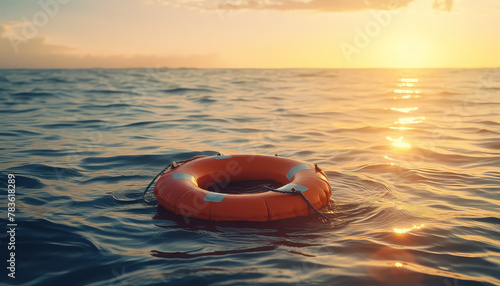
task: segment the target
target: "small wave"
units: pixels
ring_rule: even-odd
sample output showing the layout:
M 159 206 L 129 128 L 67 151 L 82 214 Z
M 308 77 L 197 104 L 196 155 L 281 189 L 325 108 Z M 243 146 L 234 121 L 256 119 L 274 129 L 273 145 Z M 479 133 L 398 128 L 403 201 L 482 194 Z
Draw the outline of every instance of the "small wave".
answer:
M 56 135 L 48 135 L 41 138 L 44 140 L 49 140 L 53 141 L 57 140 L 61 140 L 62 136 Z
M 228 120 L 220 118 L 214 118 L 210 115 L 204 114 L 198 114 L 194 115 L 190 115 L 186 117 L 190 118 L 199 119 L 205 121 L 221 123 L 227 123 L 228 121 Z
M 317 116 L 331 118 L 334 116 L 341 116 L 342 114 L 341 112 L 327 111 L 325 112 L 314 112 L 310 113 L 310 115 L 315 117 Z
M 249 82 L 247 81 L 233 81 L 230 83 L 238 85 L 244 84 L 247 84 Z
M 499 225 L 500 225 L 500 217 L 464 217 L 458 219 L 467 220 L 471 220 L 479 222 L 491 224 L 493 228 Z
M 24 81 L 20 80 L 22 81 L 10 81 L 11 84 L 21 86 L 25 86 L 31 83 L 30 81 Z
M 44 199 L 40 198 L 33 197 L 27 196 L 23 198 L 23 205 L 28 206 L 42 206 L 48 203 L 48 201 Z
M 28 135 L 42 135 L 41 133 L 25 130 L 11 130 L 14 132 L 19 133 L 17 134 Z
M 312 151 L 302 150 L 303 151 L 299 151 L 292 154 L 293 157 L 301 158 L 313 155 L 316 153 Z
M 479 134 L 485 133 L 498 134 L 500 133 L 487 129 L 482 129 L 476 128 L 475 131 L 475 133 L 481 133 Z
M 164 121 L 142 121 L 144 122 L 139 122 L 131 123 L 126 125 L 120 126 L 123 127 L 135 127 L 139 126 L 140 127 L 145 126 L 152 125 L 160 123 L 164 123 Z
M 233 254 L 263 252 L 275 250 L 279 246 L 272 245 L 270 246 L 266 246 L 251 248 L 244 249 L 230 250 L 217 251 L 201 253 L 181 252 L 165 252 L 154 250 L 151 251 L 151 255 L 155 257 L 163 258 L 178 259 L 189 259 L 198 257 L 211 256 L 221 256 Z
M 298 77 L 317 77 L 330 78 L 334 78 L 339 76 L 331 74 L 330 74 L 319 72 L 315 73 L 307 73 L 299 74 Z
M 500 150 L 500 141 L 497 139 L 491 139 L 487 140 L 482 140 L 482 142 L 475 145 L 488 149 L 493 150 Z
M 26 113 L 34 111 L 40 110 L 40 108 L 30 108 L 26 109 L 18 109 L 20 110 L 12 109 L 6 109 L 0 110 L 0 113 L 14 113 L 12 114 L 19 113 Z
M 50 78 L 43 80 L 51 83 L 72 83 L 72 81 L 64 80 L 66 79 L 56 78 Z
M 23 169 L 18 172 L 17 173 L 15 168 L 12 168 L 9 172 L 9 174 L 14 174 L 15 176 L 16 184 L 16 188 L 31 189 L 41 189 L 45 187 L 45 184 L 39 179 L 30 175 L 22 175 L 30 172 L 27 172 Z M 7 174 L 2 173 L 2 177 L 7 177 Z M 23 174 L 19 173 L 22 172 Z M 3 181 L 2 184 L 4 184 Z
M 207 272 L 210 274 L 216 272 L 224 272 L 222 273 L 228 272 L 227 269 L 212 267 L 205 267 L 201 268 L 195 269 L 190 268 L 186 269 L 179 269 L 172 271 L 164 273 L 162 274 L 166 277 L 170 277 L 169 278 L 173 277 L 186 276 L 191 275 L 195 275 L 202 272 Z
M 51 97 L 56 95 L 52 93 L 42 92 L 19 92 L 17 93 L 10 94 L 16 98 L 27 99 L 42 97 Z
M 173 88 L 171 89 L 161 90 L 161 92 L 172 94 L 182 94 L 194 92 L 197 93 L 202 93 L 207 92 L 211 93 L 215 92 L 214 90 L 210 89 L 206 89 L 188 88 Z
M 422 169 L 408 169 L 401 175 L 406 179 L 412 182 L 421 182 L 426 181 L 432 184 L 437 184 L 450 186 L 471 185 L 475 185 L 483 183 L 483 179 L 469 174 L 464 173 L 460 173 L 449 171 L 445 171 L 433 169 Z
M 242 97 L 240 98 L 236 98 L 230 99 L 230 101 L 243 102 L 249 102 L 253 100 L 246 98 L 242 98 Z
M 86 90 L 83 92 L 94 94 L 135 94 L 134 92 L 122 90 Z
M 363 126 L 365 127 L 347 129 L 345 128 L 340 128 L 327 131 L 328 133 L 332 133 L 334 134 L 339 133 L 350 132 L 369 133 L 376 133 L 385 134 L 391 131 L 389 130 L 391 129 L 384 127 L 383 127 Z
M 197 155 L 215 156 L 219 152 L 211 151 L 205 151 L 203 152 L 179 152 L 174 154 L 166 155 L 123 155 L 111 157 L 88 157 L 81 160 L 81 163 L 84 164 L 84 167 L 90 169 L 104 169 L 119 168 L 125 165 L 143 166 L 147 165 L 152 166 L 162 166 L 164 167 L 174 161 L 185 160 L 193 157 Z
M 85 181 L 81 182 L 82 184 L 99 183 L 117 183 L 122 181 L 139 180 L 143 181 L 144 180 L 150 178 L 150 176 L 140 175 L 136 175 L 128 176 L 122 175 L 120 176 L 100 176 L 89 179 Z
M 448 91 L 443 91 L 437 94 L 442 95 L 460 95 L 461 93 L 454 92 Z
M 206 104 L 208 104 L 212 103 L 217 102 L 217 100 L 210 96 L 205 96 L 201 97 L 193 98 L 195 97 L 187 98 L 195 102 Z
M 493 91 L 500 91 L 500 87 L 481 87 L 480 89 L 482 90 Z
M 115 200 L 113 199 L 113 195 L 109 196 L 110 195 L 101 195 L 88 200 L 83 200 L 75 202 L 73 202 L 72 206 L 79 209 L 88 209 L 88 208 L 92 209 L 96 208 L 100 209 L 104 209 L 112 207 L 115 207 L 117 204 Z
M 94 128 L 96 129 L 109 127 L 110 123 L 106 121 L 100 120 L 81 120 L 77 121 L 72 121 L 63 123 L 59 123 L 47 124 L 35 125 L 38 127 L 49 129 L 58 128 L 66 128 L 70 129 L 79 128 Z
M 485 166 L 495 166 L 494 163 L 500 161 L 500 156 L 476 156 L 472 155 L 473 153 L 468 154 L 462 153 L 445 153 L 441 151 L 427 149 L 425 148 L 414 147 L 411 151 L 411 159 L 410 163 L 412 162 L 416 163 L 428 161 L 436 162 L 441 163 L 448 164 L 452 166 L 460 166 L 464 167 L 468 164 L 480 164 L 478 166 L 484 165 Z
M 483 124 L 488 125 L 500 125 L 500 123 L 493 121 L 476 121 L 475 123 Z
M 405 172 L 410 171 L 410 169 L 405 168 L 401 166 L 396 167 L 390 164 L 366 164 L 359 166 L 359 169 L 354 170 L 357 172 L 373 172 L 380 173 L 378 172 L 386 173 L 401 174 Z
M 98 105 L 85 105 L 80 107 L 83 109 L 108 109 L 123 107 L 129 107 L 132 105 L 128 104 L 122 104 L 116 103 L 116 104 Z
M 129 192 L 112 192 L 112 199 L 118 203 L 126 203 L 124 204 L 142 202 L 143 198 L 143 193 L 136 190 L 133 190 Z M 152 192 L 151 192 L 150 196 L 153 196 Z M 156 198 L 154 198 L 155 203 L 156 202 Z
M 263 129 L 245 128 L 230 128 L 227 130 L 240 133 L 271 133 L 274 131 L 267 129 Z
M 45 149 L 32 149 L 28 150 L 22 150 L 17 152 L 19 153 L 34 156 L 35 156 L 59 157 L 71 155 L 66 151 L 61 150 Z
M 74 274 L 78 272 L 89 271 L 100 271 L 97 269 L 91 269 L 98 258 L 102 257 L 99 248 L 91 241 L 86 238 L 77 228 L 65 223 L 56 223 L 43 219 L 23 221 L 23 228 L 30 229 L 30 235 L 26 238 L 21 235 L 15 240 L 22 246 L 23 255 L 26 255 L 26 265 L 32 270 L 26 272 L 22 277 L 16 278 L 28 284 L 51 285 L 61 285 L 67 283 L 68 280 L 77 278 L 79 282 L 86 284 L 91 284 L 97 279 L 83 273 Z M 47 257 L 58 257 L 62 259 L 61 253 L 65 253 L 64 258 L 64 263 L 44 263 Z M 110 270 L 105 270 L 102 274 L 106 274 Z M 68 265 L 71 265 L 71 270 L 68 270 Z
M 2 132 L 1 134 L 0 132 L 0 136 L 9 137 L 17 137 L 21 136 L 19 134 L 11 133 Z
M 56 167 L 48 165 L 40 164 L 26 164 L 16 167 L 10 169 L 14 172 L 18 172 L 27 173 L 31 175 L 35 175 L 38 177 L 45 179 L 60 180 L 60 179 L 76 177 L 82 177 L 83 175 L 79 170 L 74 168 Z
M 155 107 L 167 109 L 178 109 L 182 107 L 178 105 L 157 105 L 159 106 L 155 106 Z
M 286 99 L 284 98 L 286 97 L 270 96 L 265 96 L 260 98 L 263 100 L 267 100 L 278 101 Z
M 95 124 L 99 123 L 100 124 L 105 124 L 109 122 L 102 120 L 80 120 L 78 121 L 74 121 L 75 123 L 82 124 Z
M 36 125 L 36 127 L 39 127 L 47 129 L 62 128 L 69 128 L 78 127 L 78 125 L 74 123 L 55 123 L 53 124 L 46 124 Z
M 235 122 L 238 123 L 247 123 L 259 121 L 259 119 L 247 117 L 232 117 L 234 118 L 229 118 L 230 120 Z

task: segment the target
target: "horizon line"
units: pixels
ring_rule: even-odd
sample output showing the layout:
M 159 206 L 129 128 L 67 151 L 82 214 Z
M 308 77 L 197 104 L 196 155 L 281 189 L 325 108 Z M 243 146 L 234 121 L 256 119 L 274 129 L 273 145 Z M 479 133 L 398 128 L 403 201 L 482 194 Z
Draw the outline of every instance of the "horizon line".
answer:
M 78 70 L 101 69 L 111 69 L 115 70 L 124 69 L 152 69 L 150 68 L 159 69 L 203 69 L 207 70 L 228 69 L 233 69 L 237 70 L 248 69 L 287 70 L 298 69 L 322 69 L 326 70 L 337 69 L 495 69 L 500 68 L 500 66 L 484 67 L 329 67 L 285 67 L 281 68 L 259 67 L 218 67 L 210 68 L 188 67 L 170 67 L 166 66 L 158 67 L 144 66 L 139 67 L 101 67 L 79 68 L 4 68 L 0 67 L 0 70 Z

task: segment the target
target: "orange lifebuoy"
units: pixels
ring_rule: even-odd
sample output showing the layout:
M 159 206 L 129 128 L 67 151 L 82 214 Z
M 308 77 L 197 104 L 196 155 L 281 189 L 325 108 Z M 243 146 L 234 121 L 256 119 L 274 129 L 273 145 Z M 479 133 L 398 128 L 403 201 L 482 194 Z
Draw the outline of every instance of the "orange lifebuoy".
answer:
M 300 191 L 316 209 L 329 203 L 331 192 L 331 187 L 325 174 L 315 165 L 276 156 L 250 155 L 241 155 L 227 156 L 218 156 L 201 158 L 184 163 L 163 174 L 158 180 L 153 191 L 159 204 L 176 214 L 196 218 L 219 221 L 267 221 L 309 215 L 315 211 L 300 197 L 290 194 L 267 191 L 247 194 L 232 194 L 213 192 L 205 189 L 208 185 L 221 184 L 237 181 L 247 181 L 268 179 L 273 180 L 283 185 L 277 189 L 285 192 L 294 189 Z

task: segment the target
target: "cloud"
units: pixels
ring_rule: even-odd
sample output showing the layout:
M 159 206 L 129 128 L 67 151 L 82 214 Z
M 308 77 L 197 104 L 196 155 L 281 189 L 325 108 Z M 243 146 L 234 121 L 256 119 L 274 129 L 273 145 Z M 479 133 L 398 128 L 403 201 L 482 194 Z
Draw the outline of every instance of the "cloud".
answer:
M 434 0 L 433 7 L 436 10 L 441 11 L 445 11 L 449 12 L 452 10 L 453 6 L 453 0 Z
M 2 51 L 2 56 L 0 59 L 0 68 L 93 68 L 97 67 L 114 68 L 143 67 L 190 67 L 207 68 L 220 66 L 220 61 L 217 55 L 212 54 L 192 55 L 171 55 L 167 56 L 149 55 L 133 55 L 129 56 L 123 55 L 104 56 L 92 55 L 81 55 L 75 54 L 76 48 L 62 45 L 50 44 L 46 38 L 36 36 L 28 38 L 21 34 L 13 28 L 25 27 L 22 24 L 9 23 L 0 25 L 0 51 Z
M 29 24 L 26 22 L 10 21 L 3 23 L 0 27 L 0 37 L 10 37 L 8 36 L 16 32 L 16 30 L 17 30 Z
M 157 3 L 177 7 L 184 7 L 205 10 L 220 10 L 225 11 L 246 9 L 253 10 L 271 10 L 286 11 L 301 10 L 319 12 L 336 12 L 359 11 L 372 9 L 383 10 L 393 10 L 406 7 L 416 0 L 145 0 L 148 4 Z M 451 11 L 453 4 L 453 0 L 434 0 L 433 6 L 435 10 L 444 11 Z
M 377 9 L 392 10 L 404 7 L 415 0 L 401 0 L 397 1 L 391 0 L 322 0 L 300 1 L 288 1 L 284 0 L 274 1 L 252 0 L 245 1 L 242 3 L 235 4 L 231 1 L 227 0 L 228 1 L 218 1 L 217 8 L 230 10 L 241 9 L 250 9 L 263 10 L 261 9 L 286 11 L 291 10 L 308 10 L 318 12 L 332 12 L 353 11 L 357 11 L 371 9 Z

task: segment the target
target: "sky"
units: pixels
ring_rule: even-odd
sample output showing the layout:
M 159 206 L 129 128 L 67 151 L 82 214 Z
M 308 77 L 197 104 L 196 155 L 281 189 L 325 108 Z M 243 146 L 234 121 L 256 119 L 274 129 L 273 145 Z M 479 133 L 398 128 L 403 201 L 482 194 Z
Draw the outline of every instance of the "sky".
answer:
M 117 68 L 140 67 L 246 68 L 467 68 L 500 67 L 500 0 L 229 0 L 17 0 L 0 2 L 0 68 Z

